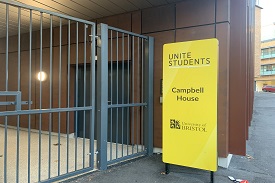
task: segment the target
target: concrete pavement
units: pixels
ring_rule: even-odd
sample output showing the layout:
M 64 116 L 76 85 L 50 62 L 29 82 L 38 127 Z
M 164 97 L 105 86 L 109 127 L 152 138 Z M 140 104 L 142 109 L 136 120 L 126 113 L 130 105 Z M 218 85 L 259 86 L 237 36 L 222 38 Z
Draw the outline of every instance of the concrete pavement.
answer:
M 247 156 L 243 157 L 234 155 L 228 169 L 220 168 L 215 173 L 215 183 L 228 183 L 233 182 L 228 179 L 228 176 L 232 176 L 239 179 L 245 179 L 249 181 L 249 183 L 275 183 L 275 93 L 264 93 L 255 93 L 255 97 L 254 110 L 252 124 L 249 131 L 249 139 L 247 143 Z M 115 166 L 105 171 L 87 174 L 77 178 L 65 181 L 68 183 L 84 182 L 99 183 L 111 183 L 115 182 L 120 183 L 130 183 L 134 182 L 139 183 L 178 183 L 182 182 L 195 183 L 205 183 L 210 182 L 210 172 L 185 167 L 175 166 L 171 166 L 171 173 L 167 175 L 163 175 L 164 168 L 164 164 L 161 159 L 161 154 L 154 154 L 153 156 L 137 159 L 127 163 Z

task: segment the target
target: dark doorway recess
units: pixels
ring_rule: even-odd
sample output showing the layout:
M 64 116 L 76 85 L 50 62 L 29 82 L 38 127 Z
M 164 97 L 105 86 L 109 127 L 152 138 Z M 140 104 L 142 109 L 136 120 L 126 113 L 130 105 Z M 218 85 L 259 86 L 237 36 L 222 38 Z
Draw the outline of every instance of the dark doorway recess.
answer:
M 108 105 L 117 104 L 124 104 L 129 102 L 130 83 L 128 80 L 130 77 L 131 72 L 128 72 L 128 68 L 130 68 L 127 63 L 118 62 L 114 62 L 112 66 L 110 62 L 108 65 Z M 108 142 L 126 143 L 129 142 L 130 121 L 129 117 L 130 109 L 124 108 L 108 108 L 108 115 Z M 90 135 L 94 135 L 94 138 L 97 139 L 97 134 L 96 130 L 97 128 L 97 123 L 95 119 L 94 134 L 90 134 L 90 112 L 88 111 L 85 112 L 85 124 L 84 121 L 84 111 L 79 111 L 77 117 L 77 123 L 78 121 L 77 130 L 77 136 L 80 137 L 90 138 Z M 81 107 L 84 105 L 84 67 L 80 66 L 78 73 L 78 106 Z M 91 87 L 90 74 L 90 66 L 87 66 L 86 71 L 86 106 L 90 106 Z M 84 131 L 84 124 L 85 126 L 85 134 Z M 97 97 L 97 91 L 95 92 Z M 127 131 L 127 126 L 128 128 L 128 134 Z M 97 75 L 97 73 L 94 74 Z

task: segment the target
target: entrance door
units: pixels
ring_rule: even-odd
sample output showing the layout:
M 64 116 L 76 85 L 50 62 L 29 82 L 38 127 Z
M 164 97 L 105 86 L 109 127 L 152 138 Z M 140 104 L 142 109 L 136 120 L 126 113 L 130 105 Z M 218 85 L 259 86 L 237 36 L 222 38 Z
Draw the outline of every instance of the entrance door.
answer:
M 114 65 L 108 64 L 108 97 L 109 95 L 108 103 L 109 105 L 114 104 L 119 104 L 130 99 L 127 92 L 124 92 L 121 90 L 129 88 L 128 83 L 128 71 L 125 63 L 113 63 Z M 131 125 L 126 125 L 127 113 L 125 109 L 119 108 L 109 108 L 108 113 L 108 142 L 127 143 L 127 126 L 129 127 L 128 131 L 130 130 L 130 126 Z M 84 118 L 84 111 L 79 111 L 77 117 L 78 126 L 77 131 L 77 136 L 80 137 L 90 138 L 89 128 L 90 126 L 90 115 L 87 111 Z M 78 93 L 78 107 L 82 107 L 84 104 L 84 67 L 79 68 L 78 84 L 79 82 Z M 90 102 L 91 87 L 90 78 L 90 69 L 91 68 L 87 67 L 86 72 L 86 105 L 89 106 Z M 94 135 L 95 139 L 97 138 L 97 134 L 96 130 L 95 130 Z M 97 130 L 97 124 L 95 120 L 95 128 L 93 128 Z M 84 130 L 84 124 L 85 126 L 85 133 Z M 123 69 L 123 64 L 125 65 Z

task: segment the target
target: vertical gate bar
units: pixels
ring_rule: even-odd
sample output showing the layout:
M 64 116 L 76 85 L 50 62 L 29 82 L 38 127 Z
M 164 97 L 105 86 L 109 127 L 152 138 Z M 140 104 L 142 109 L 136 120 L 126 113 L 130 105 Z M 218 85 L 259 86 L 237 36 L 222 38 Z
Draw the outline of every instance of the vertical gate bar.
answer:
M 111 98 L 110 103 L 112 106 L 113 102 L 113 34 L 112 36 L 113 32 L 114 31 L 110 30 L 110 36 L 111 40 L 110 47 L 110 54 L 111 62 L 110 60 L 111 66 L 111 70 L 110 68 L 111 72 L 110 85 L 110 92 Z M 112 139 L 113 133 L 113 108 L 108 109 L 110 110 L 110 143 L 109 141 L 110 145 L 110 162 L 112 159 L 112 149 L 113 137 Z
M 124 33 L 122 33 L 122 102 L 120 103 L 124 104 Z M 124 140 L 123 135 L 124 135 L 123 131 L 124 127 L 124 108 L 120 109 L 123 111 L 121 111 L 122 115 L 121 113 L 122 119 L 121 121 L 122 125 L 122 148 L 121 146 L 122 154 L 122 158 L 124 155 L 123 151 L 124 152 L 123 148 Z
M 118 69 L 119 64 L 118 63 L 118 52 L 119 54 L 118 49 L 118 32 L 116 32 L 116 104 L 119 104 L 118 97 L 118 74 L 119 70 Z M 118 121 L 119 123 L 118 117 L 119 113 L 118 112 L 119 108 L 116 108 L 116 160 L 118 157 Z
M 132 36 L 132 51 L 131 49 L 132 55 L 132 70 L 131 74 L 132 78 L 132 93 L 131 97 L 132 101 L 130 102 L 135 103 L 134 98 L 134 84 L 135 86 L 134 79 L 134 73 L 135 75 L 134 66 L 134 54 L 135 56 L 134 51 L 134 36 Z M 131 119 L 131 130 L 132 128 L 131 132 L 132 146 L 132 154 L 134 154 L 134 123 L 135 125 L 134 120 L 135 122 L 134 117 L 134 107 L 132 108 Z
M 146 40 L 145 49 L 145 55 L 144 76 L 144 97 L 145 101 L 147 104 L 146 109 L 144 112 L 144 138 L 145 142 L 144 142 L 147 152 L 148 156 L 153 154 L 153 84 L 152 86 L 153 80 L 153 71 L 154 51 L 154 38 L 149 36 L 147 42 Z
M 141 45 L 142 49 L 141 47 L 141 73 L 142 71 L 141 76 L 141 103 L 144 103 L 144 38 L 141 38 L 142 42 Z M 141 139 L 142 151 L 144 151 L 144 141 L 143 137 L 144 133 L 143 134 L 144 126 L 144 117 L 143 119 L 144 111 L 144 106 L 142 106 L 141 109 L 141 119 L 140 117 L 141 121 Z
M 141 89 L 140 88 L 140 78 L 139 80 L 140 74 L 139 76 L 140 72 L 139 66 L 140 60 L 140 40 L 138 36 L 137 38 L 138 42 L 137 43 L 137 50 L 138 48 L 137 53 L 137 88 Z M 139 144 L 138 146 L 139 140 L 138 140 L 139 138 L 139 129 L 140 131 L 139 127 L 140 129 L 139 122 L 140 124 L 139 117 L 139 111 L 140 107 L 139 106 L 136 112 L 137 112 L 136 130 L 136 137 L 137 145 L 136 143 L 137 147 L 137 151 L 138 153 Z M 138 98 L 140 98 L 140 92 L 138 92 Z M 138 102 L 140 102 L 139 100 Z
M 86 107 L 86 68 L 87 70 L 86 65 L 86 40 L 87 30 L 87 26 L 88 25 L 84 24 L 84 92 L 83 90 L 84 98 L 83 107 Z M 84 109 L 83 114 L 83 168 L 85 168 L 85 144 L 86 132 L 85 134 L 86 128 L 86 112 Z
M 86 42 L 87 26 L 88 25 L 84 24 L 84 54 L 83 52 L 84 56 L 84 74 L 83 72 L 84 78 L 84 83 L 83 90 L 84 90 L 83 92 L 84 96 L 83 107 L 86 107 L 86 72 L 87 68 L 86 66 L 87 62 L 86 57 L 86 52 L 87 48 L 86 47 Z M 85 145 L 86 132 L 85 134 L 86 130 L 86 112 L 84 109 L 83 114 L 83 155 L 82 153 L 83 159 L 82 158 L 83 162 L 83 168 L 85 168 L 85 151 L 86 143 Z
M 21 77 L 20 79 L 21 71 L 20 73 L 21 67 L 21 56 L 20 52 L 21 48 L 21 36 L 20 38 L 21 31 L 20 33 L 21 25 L 21 9 L 22 8 L 18 7 L 18 72 L 18 83 L 17 90 L 20 91 L 21 83 Z M 20 146 L 20 129 L 19 131 L 20 125 L 20 117 L 21 116 L 17 115 L 17 150 L 16 155 L 17 153 L 16 164 L 16 182 L 18 183 L 19 181 L 19 160 L 20 162 L 19 156 L 20 150 L 19 152 Z
M 75 88 L 76 95 L 75 96 L 75 106 L 78 107 L 78 22 L 76 22 L 76 66 L 75 83 L 76 83 Z M 75 170 L 77 170 L 77 150 L 78 142 L 77 144 L 78 128 L 78 111 L 76 111 L 75 114 L 75 122 L 76 120 L 75 125 Z
M 52 106 L 52 55 L 53 57 L 52 50 L 53 46 L 52 42 L 53 36 L 53 17 L 54 16 L 50 15 L 50 79 L 49 94 L 50 92 L 49 101 L 49 107 L 51 110 Z M 48 168 L 48 179 L 50 179 L 51 175 L 51 144 L 52 136 L 51 138 L 52 126 L 52 113 L 49 113 L 49 151 Z
M 70 53 L 71 49 L 70 47 L 71 45 L 70 34 L 71 34 L 70 31 L 70 20 L 68 20 L 68 51 L 67 55 L 68 53 L 68 57 L 67 60 L 68 58 L 67 74 L 68 72 L 67 76 L 68 80 L 67 78 L 67 108 L 70 108 L 70 63 L 71 65 L 70 60 L 70 55 L 71 57 Z M 70 123 L 70 112 L 67 112 L 67 163 L 66 163 L 67 165 L 66 170 L 68 174 L 69 171 L 69 139 Z
M 42 33 L 43 25 L 43 14 L 41 11 L 40 16 L 40 61 L 39 66 L 40 64 L 39 73 L 40 71 L 39 88 L 39 108 L 41 111 L 42 107 L 42 73 L 41 75 L 42 69 L 42 55 L 43 47 L 42 43 L 43 39 L 43 31 Z M 40 183 L 41 177 L 41 122 L 42 124 L 41 119 L 42 115 L 40 112 L 39 117 L 39 149 L 38 172 L 38 180 Z
M 59 82 L 58 91 L 59 91 L 58 96 L 58 107 L 61 108 L 61 85 L 62 79 L 61 81 L 62 72 L 61 74 L 62 70 L 61 68 L 62 66 L 62 18 L 58 19 L 60 20 L 59 29 L 59 80 L 58 84 Z M 58 113 L 58 177 L 60 174 L 60 129 L 61 125 L 60 127 L 61 115 L 59 111 Z
M 9 37 L 8 39 L 9 33 L 9 5 L 6 5 L 6 79 L 5 88 L 7 92 L 8 90 L 8 61 L 9 57 L 8 57 L 9 52 L 8 47 L 9 49 Z M 4 183 L 8 182 L 7 181 L 7 145 L 8 141 L 7 136 L 8 138 L 7 121 L 7 116 L 5 116 L 5 129 L 4 151 Z
M 50 15 L 50 89 L 49 94 L 50 92 L 49 103 L 49 107 L 51 110 L 52 106 L 52 41 L 53 37 L 52 33 L 53 29 L 52 24 L 53 26 L 52 21 L 52 15 Z M 51 139 L 52 123 L 52 113 L 49 113 L 49 152 L 48 169 L 48 178 L 52 177 L 51 176 Z
M 28 94 L 29 92 L 28 101 L 28 108 L 30 111 L 31 107 L 31 93 L 32 95 L 31 89 L 32 69 L 32 36 L 32 10 L 30 10 L 30 17 L 29 34 L 29 89 Z M 28 183 L 30 183 L 31 175 L 30 177 L 30 172 L 31 164 L 30 166 L 31 152 L 30 148 L 31 146 L 31 116 L 29 113 L 28 118 Z
M 5 88 L 7 92 L 8 90 L 8 70 L 9 66 L 8 68 L 9 51 L 9 36 L 8 38 L 9 34 L 9 6 L 7 3 L 6 8 L 6 79 Z
M 127 104 L 131 103 L 130 102 L 130 37 L 128 33 L 127 38 Z M 127 157 L 129 154 L 129 144 L 130 136 L 129 138 L 130 132 L 129 134 L 130 122 L 130 107 L 127 107 L 127 126 L 126 124 L 127 128 Z
M 98 168 L 101 170 L 106 170 L 107 168 L 107 137 L 108 109 L 108 90 L 105 89 L 108 88 L 108 75 L 105 73 L 108 73 L 108 26 L 105 24 L 99 24 L 98 27 L 98 32 L 100 39 L 101 37 L 101 42 L 98 41 L 98 67 L 97 78 L 99 82 L 98 81 L 97 94 L 97 118 L 98 126 L 97 124 L 98 131 L 97 129 L 98 135 L 97 141 L 98 159 L 97 157 L 98 163 Z
M 96 52 L 95 47 L 95 25 L 93 25 L 91 29 L 91 39 L 92 43 L 91 48 L 91 65 L 90 70 L 91 68 L 90 75 L 90 80 L 91 82 L 90 89 L 92 97 L 90 97 L 90 105 L 94 106 L 93 107 L 92 111 L 91 109 L 90 120 L 90 158 L 90 164 L 89 164 L 92 169 L 94 169 L 94 132 L 95 132 L 94 125 L 95 107 L 95 50 Z

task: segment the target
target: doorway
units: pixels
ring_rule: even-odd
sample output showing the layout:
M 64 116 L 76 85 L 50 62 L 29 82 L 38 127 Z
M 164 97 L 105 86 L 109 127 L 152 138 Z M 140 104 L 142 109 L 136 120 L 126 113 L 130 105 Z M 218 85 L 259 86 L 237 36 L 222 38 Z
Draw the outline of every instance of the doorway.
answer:
M 114 63 L 108 63 L 108 105 L 116 104 L 129 103 L 129 96 L 128 92 L 121 91 L 130 88 L 129 79 L 130 79 L 129 72 L 130 72 L 128 68 L 127 63 L 120 62 Z M 130 141 L 128 132 L 130 131 L 129 113 L 126 109 L 120 108 L 109 108 L 108 111 L 108 142 L 114 142 L 118 143 L 125 144 Z M 80 111 L 77 116 L 77 120 L 74 120 L 78 123 L 77 126 L 77 136 L 83 138 L 90 138 L 91 135 L 94 135 L 94 138 L 97 139 L 97 132 L 98 131 L 94 130 L 94 134 L 89 134 L 90 122 L 90 111 Z M 84 66 L 80 66 L 78 73 L 78 107 L 83 107 L 84 105 L 84 71 Z M 91 85 L 90 76 L 90 66 L 87 66 L 86 71 L 86 100 L 85 105 L 90 106 Z M 94 129 L 97 129 L 97 123 L 95 120 L 95 125 Z M 97 76 L 97 69 L 95 69 L 96 74 Z M 96 94 L 97 97 L 97 91 Z

